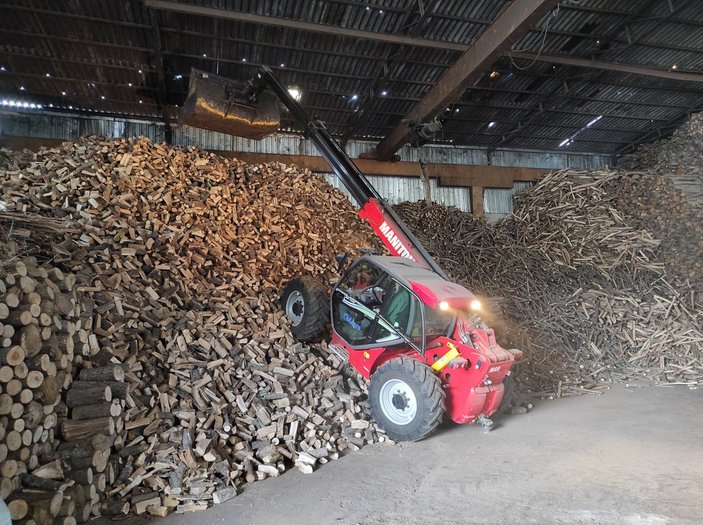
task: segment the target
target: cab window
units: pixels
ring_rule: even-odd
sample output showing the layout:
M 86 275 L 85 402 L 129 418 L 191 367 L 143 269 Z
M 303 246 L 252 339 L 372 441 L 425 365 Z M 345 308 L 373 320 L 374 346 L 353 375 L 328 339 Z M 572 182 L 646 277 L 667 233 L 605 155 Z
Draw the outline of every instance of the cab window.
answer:
M 380 283 L 385 291 L 384 301 L 380 309 L 381 316 L 394 328 L 400 330 L 405 334 L 411 337 L 419 337 L 422 333 L 422 324 L 421 305 L 417 297 L 404 286 L 394 279 L 388 277 Z M 374 341 L 383 342 L 400 337 L 384 323 L 379 320 L 373 335 Z
M 345 291 L 360 290 L 376 284 L 381 276 L 382 271 L 365 260 L 352 268 L 340 283 L 339 287 Z
M 342 279 L 333 295 L 332 310 L 333 323 L 336 331 L 349 345 L 358 346 L 365 345 L 372 342 L 371 335 L 376 320 L 377 314 L 373 307 L 379 308 L 383 301 L 383 293 L 378 284 L 382 280 L 383 272 L 368 261 L 364 261 L 353 266 Z

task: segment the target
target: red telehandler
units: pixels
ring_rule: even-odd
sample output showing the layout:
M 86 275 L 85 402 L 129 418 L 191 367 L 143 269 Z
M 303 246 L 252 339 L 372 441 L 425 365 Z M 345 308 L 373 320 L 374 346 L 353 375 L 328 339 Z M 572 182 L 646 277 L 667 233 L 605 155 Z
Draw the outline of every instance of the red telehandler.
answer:
M 332 328 L 328 348 L 351 365 L 369 381 L 369 399 L 372 415 L 379 426 L 394 440 L 411 441 L 422 439 L 435 430 L 445 415 L 457 423 L 479 423 L 488 431 L 492 426 L 491 415 L 507 405 L 512 388 L 511 368 L 522 353 L 518 350 L 506 350 L 496 343 L 494 331 L 484 324 L 479 315 L 480 304 L 467 288 L 452 282 L 392 209 L 375 190 L 320 121 L 312 120 L 266 66 L 242 90 L 232 81 L 196 70 L 192 71 L 188 99 L 184 107 L 182 122 L 258 139 L 276 128 L 277 108 L 270 105 L 272 91 L 299 123 L 358 204 L 360 216 L 368 222 L 393 256 L 366 255 L 350 263 L 329 295 L 327 286 L 313 276 L 303 276 L 290 281 L 282 294 L 281 303 L 296 338 L 304 343 L 325 339 Z M 340 259 L 340 266 L 344 267 L 345 257 Z

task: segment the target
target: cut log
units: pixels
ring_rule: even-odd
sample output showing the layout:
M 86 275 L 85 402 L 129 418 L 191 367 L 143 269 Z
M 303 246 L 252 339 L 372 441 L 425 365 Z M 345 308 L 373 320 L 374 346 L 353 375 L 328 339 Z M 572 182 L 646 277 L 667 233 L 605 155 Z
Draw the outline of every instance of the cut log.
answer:
M 64 420 L 61 424 L 61 431 L 63 438 L 67 441 L 74 441 L 91 438 L 97 434 L 102 434 L 110 436 L 115 434 L 115 423 L 113 418 L 109 417 L 100 417 L 95 419 L 75 420 Z
M 43 343 L 39 329 L 35 324 L 29 324 L 20 329 L 16 336 L 17 344 L 23 348 L 26 357 L 32 357 L 38 354 L 42 347 Z
M 9 348 L 4 348 L 0 349 L 0 363 L 11 366 L 16 366 L 23 362 L 25 357 L 25 353 L 24 349 L 20 346 L 13 346 Z
M 122 367 L 114 365 L 109 365 L 111 366 L 92 368 L 85 368 L 80 371 L 79 375 L 79 379 L 83 381 L 123 381 L 125 377 L 125 373 Z
M 71 388 L 66 395 L 66 403 L 69 408 L 86 405 L 98 404 L 104 402 L 108 402 L 112 400 L 112 393 L 110 387 L 100 382 L 83 382 L 79 381 L 73 383 Z

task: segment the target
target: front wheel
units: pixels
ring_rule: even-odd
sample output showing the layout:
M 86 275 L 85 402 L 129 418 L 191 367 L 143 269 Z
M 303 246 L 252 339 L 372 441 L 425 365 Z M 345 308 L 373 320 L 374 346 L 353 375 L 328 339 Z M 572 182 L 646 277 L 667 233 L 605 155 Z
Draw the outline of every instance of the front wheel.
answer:
M 294 278 L 287 284 L 281 297 L 281 306 L 290 322 L 293 335 L 299 342 L 315 342 L 325 338 L 329 319 L 329 302 L 326 287 L 319 281 L 311 277 Z
M 503 380 L 503 397 L 496 411 L 498 415 L 506 413 L 509 408 L 511 404 L 514 393 L 515 384 L 512 375 L 507 375 Z
M 440 379 L 429 366 L 415 359 L 407 357 L 393 358 L 382 365 L 372 374 L 369 389 L 369 397 L 372 417 L 391 439 L 398 441 L 416 441 L 422 439 L 434 431 L 441 422 L 445 410 L 444 393 Z

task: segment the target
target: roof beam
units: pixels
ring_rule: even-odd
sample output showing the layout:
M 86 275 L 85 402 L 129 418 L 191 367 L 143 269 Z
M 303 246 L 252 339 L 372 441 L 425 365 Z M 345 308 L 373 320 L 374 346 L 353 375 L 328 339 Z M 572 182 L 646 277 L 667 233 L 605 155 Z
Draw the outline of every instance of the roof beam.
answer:
M 216 18 L 291 29 L 329 35 L 371 40 L 391 44 L 397 44 L 446 50 L 465 51 L 466 45 L 425 39 L 392 34 L 343 28 L 341 27 L 259 15 L 229 10 L 192 5 L 163 0 L 145 0 L 145 6 L 153 9 L 171 11 L 183 14 Z
M 589 68 L 627 73 L 632 74 L 664 78 L 672 80 L 692 82 L 703 82 L 703 74 L 690 72 L 678 71 L 633 65 L 610 62 L 606 62 L 582 58 L 563 56 L 538 55 L 533 53 L 521 52 L 512 52 L 511 56 L 518 59 L 533 60 L 563 65 Z
M 152 66 L 148 65 L 140 66 L 131 65 L 126 65 L 118 63 L 114 63 L 98 62 L 90 60 L 83 60 L 76 58 L 62 56 L 61 57 L 42 55 L 32 53 L 9 51 L 2 50 L 2 54 L 9 56 L 14 56 L 31 59 L 34 61 L 44 61 L 52 63 L 65 63 L 76 64 L 100 68 L 120 69 L 135 72 L 140 68 L 145 72 L 149 73 L 156 70 Z
M 0 28 L 0 34 L 6 33 L 28 38 L 31 42 L 32 39 L 46 39 L 78 44 L 82 46 L 95 46 L 119 49 L 129 51 L 152 52 L 152 48 L 147 48 L 126 44 L 120 44 L 90 40 L 50 34 L 34 33 L 21 30 L 17 30 L 4 28 Z M 15 48 L 23 46 L 16 45 Z
M 433 117 L 443 108 L 458 98 L 464 90 L 479 79 L 501 54 L 527 32 L 529 28 L 558 4 L 557 0 L 522 0 L 510 4 L 482 34 L 475 42 L 412 109 L 407 115 L 408 119 L 421 122 Z M 377 157 L 382 160 L 389 159 L 405 142 L 409 129 L 403 123 L 399 123 L 379 144 L 376 150 Z
M 128 85 L 122 84 L 118 81 L 107 80 L 107 81 L 94 80 L 82 78 L 55 76 L 47 77 L 45 74 L 33 73 L 13 69 L 3 73 L 3 75 L 12 76 L 23 78 L 35 78 L 44 81 L 57 81 L 75 84 L 87 85 L 92 84 L 99 86 L 106 86 L 109 88 L 116 88 L 131 89 Z M 135 83 L 133 89 L 140 91 L 156 91 L 156 88 Z
M 76 13 L 44 9 L 31 6 L 13 5 L 8 5 L 4 4 L 2 9 L 7 9 L 45 15 L 52 17 L 58 17 L 67 18 L 94 23 L 98 23 L 142 29 L 148 29 L 151 27 L 147 25 L 111 18 L 103 18 L 88 16 Z

